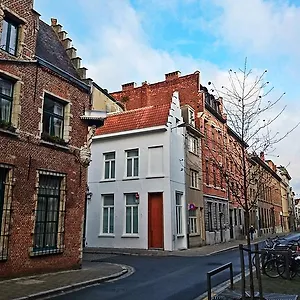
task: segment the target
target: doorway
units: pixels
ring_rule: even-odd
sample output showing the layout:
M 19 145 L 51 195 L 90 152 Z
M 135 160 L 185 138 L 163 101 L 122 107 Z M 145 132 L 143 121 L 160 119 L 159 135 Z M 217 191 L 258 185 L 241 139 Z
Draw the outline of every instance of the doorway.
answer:
M 233 211 L 231 208 L 229 212 L 230 222 L 230 239 L 233 239 L 234 238 L 233 227 Z
M 163 232 L 163 193 L 149 193 L 148 196 L 148 247 L 152 249 L 163 249 L 164 245 L 163 244 L 164 237 Z

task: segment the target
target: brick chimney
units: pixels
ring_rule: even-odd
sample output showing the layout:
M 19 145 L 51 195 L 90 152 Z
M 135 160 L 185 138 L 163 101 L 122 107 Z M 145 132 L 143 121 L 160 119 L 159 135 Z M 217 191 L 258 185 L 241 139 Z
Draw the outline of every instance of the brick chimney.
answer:
M 132 90 L 136 87 L 136 83 L 135 82 L 131 82 L 129 83 L 123 84 L 122 87 L 122 91 L 125 91 Z
M 167 81 L 179 78 L 181 74 L 181 73 L 180 71 L 176 71 L 174 72 L 173 72 L 165 74 L 165 80 Z
M 260 152 L 260 159 L 263 161 L 265 161 L 265 156 L 264 152 Z

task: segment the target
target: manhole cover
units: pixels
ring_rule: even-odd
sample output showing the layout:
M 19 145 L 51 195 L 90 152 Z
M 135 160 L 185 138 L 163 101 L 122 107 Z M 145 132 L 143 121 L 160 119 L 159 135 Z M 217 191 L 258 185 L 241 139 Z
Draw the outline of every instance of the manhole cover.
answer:
M 40 284 L 44 282 L 45 281 L 33 279 L 29 279 L 27 280 L 17 281 L 18 284 L 25 285 L 29 285 Z

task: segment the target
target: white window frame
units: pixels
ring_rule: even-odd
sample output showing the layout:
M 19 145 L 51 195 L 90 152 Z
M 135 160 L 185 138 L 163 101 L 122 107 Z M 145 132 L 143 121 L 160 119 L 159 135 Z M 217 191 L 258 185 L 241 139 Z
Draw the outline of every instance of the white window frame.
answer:
M 190 210 L 189 213 L 189 232 L 191 235 L 195 235 L 199 234 L 199 228 L 197 220 L 197 211 L 195 210 Z M 195 215 L 190 215 L 190 212 L 195 212 Z
M 188 108 L 188 123 L 194 127 L 195 127 L 195 112 L 192 108 Z
M 175 199 L 176 217 L 176 232 L 177 236 L 183 236 L 183 203 L 182 199 L 183 197 L 183 193 L 181 192 L 176 191 L 175 194 Z
M 198 155 L 198 148 L 199 146 L 198 139 L 192 136 L 189 136 L 188 139 L 189 147 L 189 151 L 197 155 Z
M 114 198 L 114 194 L 106 194 L 102 195 L 102 206 L 101 225 L 101 235 L 114 235 L 115 227 L 115 210 L 114 205 L 115 203 Z M 107 224 L 108 232 L 104 232 L 104 210 L 107 209 L 108 211 L 107 216 L 108 214 Z M 105 197 L 110 197 L 112 196 L 113 198 L 113 204 L 105 204 Z M 113 222 L 112 231 L 111 230 L 111 214 L 113 215 L 113 219 L 112 217 Z
M 190 186 L 191 188 L 195 188 L 198 189 L 199 187 L 199 172 L 196 171 L 191 169 L 190 172 Z
M 140 163 L 139 162 L 139 155 L 140 153 L 138 148 L 135 149 L 125 150 L 126 156 L 126 163 L 125 174 L 125 178 L 138 178 L 139 176 L 139 167 Z M 128 162 L 131 161 L 132 161 L 131 172 L 131 176 L 128 176 L 127 170 L 128 168 Z M 139 152 L 138 153 L 138 155 L 134 156 L 128 156 L 129 153 L 135 151 Z M 135 163 L 137 162 L 137 175 L 134 174 L 135 167 Z
M 129 193 L 124 195 L 125 197 L 125 207 L 124 226 L 124 235 L 128 236 L 138 236 L 139 232 L 139 210 L 139 200 L 135 199 L 135 204 L 127 204 L 127 198 L 128 196 L 132 196 L 136 197 L 136 194 L 138 193 Z M 130 214 L 131 226 L 131 230 L 130 232 L 126 232 L 127 226 L 127 221 L 126 214 L 127 208 L 130 208 L 131 213 Z M 134 218 L 133 210 L 136 206 L 137 210 L 137 232 L 134 232 L 133 228 Z
M 116 178 L 116 152 L 114 151 L 109 152 L 103 153 L 103 180 L 111 180 Z M 108 162 L 109 169 L 108 178 L 105 178 L 106 170 L 106 164 Z M 108 155 L 112 155 L 110 154 L 114 154 L 114 158 L 112 159 L 108 158 L 107 160 L 106 156 Z M 112 176 L 112 169 L 113 171 L 112 164 L 114 161 L 114 176 Z

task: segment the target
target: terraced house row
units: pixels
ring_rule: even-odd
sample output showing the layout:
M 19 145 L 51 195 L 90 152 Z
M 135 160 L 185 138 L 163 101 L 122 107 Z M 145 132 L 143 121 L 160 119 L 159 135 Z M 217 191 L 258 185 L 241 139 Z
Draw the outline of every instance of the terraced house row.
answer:
M 182 77 L 178 71 L 166 74 L 163 81 L 151 84 L 144 82 L 138 87 L 133 83 L 124 84 L 121 91 L 109 93 L 90 78 L 86 78 L 86 68 L 81 66 L 81 60 L 67 33 L 55 18 L 50 25 L 42 21 L 33 7 L 33 0 L 1 0 L 0 8 L 0 277 L 7 277 L 63 269 L 80 268 L 84 247 L 162 249 L 170 251 L 229 241 L 245 236 L 244 213 L 234 191 L 242 189 L 238 172 L 241 149 L 248 147 L 229 126 L 224 112 L 222 99 L 216 99 L 201 82 L 200 71 Z M 287 170 L 282 166 L 278 168 L 262 154 L 251 157 L 252 167 L 267 173 L 263 188 L 258 189 L 255 185 L 249 189 L 249 198 L 259 193 L 257 204 L 251 211 L 251 222 L 255 225 L 258 234 L 287 231 L 294 227 L 293 194 L 289 182 L 291 178 Z

